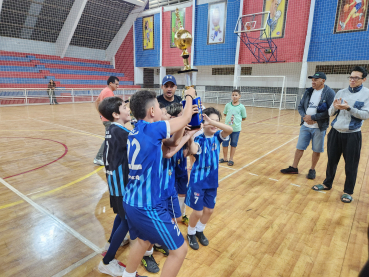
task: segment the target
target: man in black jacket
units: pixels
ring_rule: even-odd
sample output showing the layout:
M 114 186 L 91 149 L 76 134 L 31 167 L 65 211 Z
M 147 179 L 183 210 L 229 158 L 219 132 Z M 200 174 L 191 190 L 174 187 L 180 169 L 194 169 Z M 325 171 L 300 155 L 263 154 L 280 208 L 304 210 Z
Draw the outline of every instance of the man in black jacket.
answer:
M 307 89 L 306 90 L 302 98 L 298 107 L 299 114 L 301 115 L 301 124 L 300 132 L 295 154 L 293 165 L 281 170 L 281 173 L 288 174 L 298 174 L 298 164 L 304 152 L 312 140 L 312 148 L 313 152 L 312 157 L 312 165 L 307 176 L 308 179 L 315 179 L 316 175 L 315 167 L 320 157 L 320 153 L 324 152 L 324 139 L 329 123 L 329 117 L 328 110 L 333 102 L 335 96 L 335 92 L 325 84 L 326 76 L 323 72 L 318 72 L 307 78 L 312 79 L 312 87 Z

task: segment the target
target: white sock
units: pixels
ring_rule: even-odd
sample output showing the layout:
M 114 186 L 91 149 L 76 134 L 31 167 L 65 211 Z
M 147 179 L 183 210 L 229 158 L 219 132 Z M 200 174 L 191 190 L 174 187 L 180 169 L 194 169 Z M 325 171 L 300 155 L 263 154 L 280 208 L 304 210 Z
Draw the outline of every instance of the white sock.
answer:
M 161 245 L 157 243 L 153 244 L 158 247 L 161 247 Z
M 136 271 L 132 273 L 128 273 L 125 269 L 122 276 L 123 277 L 135 277 L 136 275 Z
M 197 223 L 196 227 L 196 231 L 199 232 L 203 232 L 205 228 L 206 224 L 201 223 L 200 219 Z
M 185 202 L 185 197 L 181 197 L 183 196 L 179 197 L 178 198 L 179 204 L 181 211 L 181 212 L 183 216 L 185 211 L 185 207 L 184 200 Z
M 153 247 L 152 249 L 145 252 L 144 256 L 149 256 L 153 254 Z
M 183 204 L 183 211 L 182 216 L 185 216 L 186 214 L 186 204 Z
M 192 227 L 188 226 L 188 235 L 195 235 L 196 233 L 196 227 Z

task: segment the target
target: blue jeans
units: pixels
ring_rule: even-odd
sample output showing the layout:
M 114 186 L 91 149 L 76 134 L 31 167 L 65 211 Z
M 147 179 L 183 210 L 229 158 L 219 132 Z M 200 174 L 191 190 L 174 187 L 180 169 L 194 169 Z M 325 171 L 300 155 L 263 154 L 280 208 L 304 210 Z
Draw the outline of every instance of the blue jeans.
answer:
M 324 151 L 324 139 L 326 132 L 326 130 L 322 131 L 321 132 L 319 128 L 311 128 L 304 126 L 306 125 L 301 125 L 300 132 L 296 148 L 300 150 L 306 150 L 311 140 L 312 140 L 312 150 L 315 152 L 319 153 L 323 153 Z
M 240 131 L 236 132 L 232 132 L 229 137 L 230 137 L 229 140 L 227 140 L 223 141 L 222 146 L 224 147 L 228 147 L 230 142 L 232 147 L 237 147 L 239 137 L 240 133 Z

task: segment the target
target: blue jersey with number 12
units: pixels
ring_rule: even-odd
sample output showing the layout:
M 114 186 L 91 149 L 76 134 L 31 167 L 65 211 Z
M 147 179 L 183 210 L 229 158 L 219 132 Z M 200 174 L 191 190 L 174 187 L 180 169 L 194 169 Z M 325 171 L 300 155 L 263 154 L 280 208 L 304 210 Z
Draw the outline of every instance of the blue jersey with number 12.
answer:
M 143 208 L 148 207 L 154 207 L 161 202 L 160 198 L 161 192 L 161 180 L 163 172 L 161 160 L 162 158 L 162 140 L 170 137 L 170 129 L 168 121 L 161 121 L 153 123 L 149 123 L 145 121 L 141 120 L 136 123 L 135 127 L 128 136 L 127 145 L 128 163 L 130 171 L 129 174 L 129 180 L 126 188 L 126 192 L 123 199 L 125 203 L 131 206 Z

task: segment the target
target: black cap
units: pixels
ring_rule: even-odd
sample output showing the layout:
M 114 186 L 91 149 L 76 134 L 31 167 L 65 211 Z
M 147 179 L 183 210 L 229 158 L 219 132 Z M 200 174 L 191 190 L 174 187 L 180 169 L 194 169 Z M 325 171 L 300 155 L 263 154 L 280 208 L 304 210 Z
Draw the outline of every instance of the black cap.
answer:
M 317 72 L 313 75 L 308 77 L 310 79 L 316 78 L 316 79 L 320 78 L 326 80 L 326 76 L 325 73 L 321 72 Z

